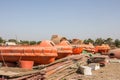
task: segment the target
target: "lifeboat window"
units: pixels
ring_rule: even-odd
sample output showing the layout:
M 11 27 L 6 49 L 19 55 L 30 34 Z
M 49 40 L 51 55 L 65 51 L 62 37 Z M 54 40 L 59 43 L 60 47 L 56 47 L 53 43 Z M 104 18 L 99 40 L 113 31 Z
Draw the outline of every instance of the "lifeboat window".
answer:
M 53 46 L 56 46 L 51 42 L 49 43 Z

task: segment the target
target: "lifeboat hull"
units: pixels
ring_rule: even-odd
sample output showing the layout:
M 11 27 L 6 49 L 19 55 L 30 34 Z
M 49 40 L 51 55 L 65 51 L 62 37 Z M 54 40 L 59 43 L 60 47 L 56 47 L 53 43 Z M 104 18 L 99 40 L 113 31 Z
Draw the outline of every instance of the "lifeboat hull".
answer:
M 40 56 L 35 57 L 37 56 L 0 56 L 0 61 L 3 61 L 3 58 L 5 62 L 16 62 L 17 64 L 20 60 L 24 60 L 27 61 L 25 60 L 30 61 L 34 61 L 35 65 L 44 64 L 48 64 L 54 61 L 55 59 L 55 57 L 43 56 L 44 57 Z
M 35 64 L 47 64 L 53 62 L 58 55 L 57 53 L 57 49 L 55 48 L 53 43 L 52 42 L 47 40 L 48 41 L 43 41 L 39 44 L 41 45 L 31 46 L 8 46 L 0 47 L 0 61 L 9 62 L 19 62 L 21 60 L 30 61 L 34 61 Z
M 58 59 L 66 57 L 70 55 L 72 55 L 72 45 L 70 45 L 70 43 L 68 41 L 64 40 L 61 42 L 59 43 L 61 44 L 56 45 L 58 55 L 56 59 Z
M 110 50 L 109 52 L 109 56 L 112 58 L 116 58 L 120 59 L 120 49 L 113 49 L 115 50 Z
M 106 44 L 102 44 L 101 46 L 96 46 L 95 48 L 96 52 L 100 53 L 104 55 L 108 55 L 109 49 L 110 51 L 110 46 Z
M 102 47 L 98 46 L 100 47 L 95 47 L 95 51 L 96 53 L 100 53 L 104 55 L 108 55 L 109 49 Z
M 58 51 L 58 55 L 57 59 L 59 59 L 72 55 L 72 51 Z
M 72 50 L 74 55 L 81 54 L 83 50 L 83 48 L 81 47 L 73 46 L 73 49 Z
M 91 53 L 95 53 L 95 46 L 94 48 L 93 44 L 89 43 L 90 44 L 83 44 L 79 45 L 83 48 L 83 50 Z

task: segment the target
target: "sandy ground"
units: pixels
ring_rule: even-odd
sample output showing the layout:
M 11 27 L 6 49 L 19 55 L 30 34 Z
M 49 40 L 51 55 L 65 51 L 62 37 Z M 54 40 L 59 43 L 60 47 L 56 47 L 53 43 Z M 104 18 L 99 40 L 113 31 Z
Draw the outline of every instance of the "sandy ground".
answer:
M 87 76 L 75 73 L 70 75 L 63 79 L 64 80 L 120 80 L 120 63 L 111 63 L 107 65 L 106 66 L 99 69 L 100 70 L 92 71 L 92 74 L 93 72 L 92 76 Z

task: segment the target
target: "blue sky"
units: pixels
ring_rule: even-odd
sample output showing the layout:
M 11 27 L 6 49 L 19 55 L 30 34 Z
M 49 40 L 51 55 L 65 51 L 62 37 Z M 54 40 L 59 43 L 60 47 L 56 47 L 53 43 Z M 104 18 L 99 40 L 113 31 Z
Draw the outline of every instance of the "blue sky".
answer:
M 99 38 L 106 38 L 110 37 L 114 39 L 118 38 L 119 40 L 120 38 L 120 0 L 0 0 L 0 36 L 4 38 L 5 39 L 14 38 L 17 36 L 18 39 L 27 40 L 37 40 L 37 41 L 51 38 L 51 35 L 56 34 L 67 37 L 69 39 L 75 38 L 84 39 L 90 38 L 94 39 Z

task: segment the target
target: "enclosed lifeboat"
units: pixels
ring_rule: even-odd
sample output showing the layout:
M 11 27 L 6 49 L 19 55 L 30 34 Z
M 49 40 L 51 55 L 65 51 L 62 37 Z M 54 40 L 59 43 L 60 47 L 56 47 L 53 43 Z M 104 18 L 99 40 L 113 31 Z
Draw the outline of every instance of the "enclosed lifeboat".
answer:
M 58 52 L 58 56 L 57 59 L 63 58 L 72 54 L 72 47 L 70 43 L 68 41 L 64 40 L 62 41 L 57 45 L 56 46 Z
M 91 53 L 95 53 L 95 46 L 94 48 L 93 44 L 89 43 L 90 44 L 81 44 L 81 46 L 83 49 L 83 50 Z
M 96 53 L 100 53 L 105 55 L 108 54 L 109 50 L 110 50 L 110 46 L 106 44 L 102 44 L 101 46 L 96 46 L 95 49 Z
M 120 59 L 120 48 L 116 49 L 114 49 L 109 51 L 108 53 L 111 58 L 116 58 Z
M 34 61 L 35 64 L 47 64 L 53 62 L 58 55 L 57 54 L 57 50 L 54 46 L 54 43 L 50 41 L 46 40 L 47 41 L 43 41 L 39 44 L 41 45 L 31 46 L 1 46 L 0 49 L 0 61 L 7 62 L 17 62 L 22 60 L 25 61 Z
M 77 55 L 75 54 L 79 54 L 82 53 L 83 49 L 84 48 L 79 45 L 72 45 L 73 49 L 72 48 L 73 54 Z

